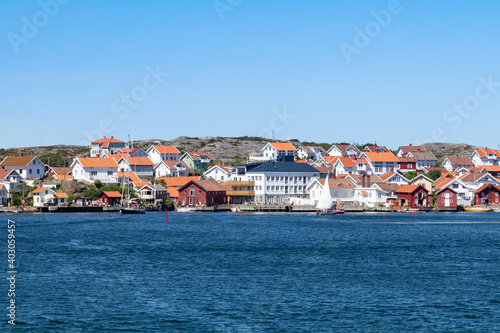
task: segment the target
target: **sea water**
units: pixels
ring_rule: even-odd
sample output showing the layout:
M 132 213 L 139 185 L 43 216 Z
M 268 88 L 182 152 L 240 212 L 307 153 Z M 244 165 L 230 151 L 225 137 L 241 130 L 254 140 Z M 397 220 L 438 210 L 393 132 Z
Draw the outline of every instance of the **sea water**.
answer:
M 0 330 L 10 329 L 20 332 L 357 332 L 500 331 L 500 214 L 491 213 L 351 214 L 318 217 L 312 214 L 243 214 L 225 213 L 189 214 L 169 213 L 167 225 L 164 212 L 141 215 L 101 214 L 3 214 L 0 246 L 3 271 L 7 272 L 7 219 L 16 220 L 16 327 L 7 324 L 7 280 L 1 279 L 0 291 L 4 312 Z

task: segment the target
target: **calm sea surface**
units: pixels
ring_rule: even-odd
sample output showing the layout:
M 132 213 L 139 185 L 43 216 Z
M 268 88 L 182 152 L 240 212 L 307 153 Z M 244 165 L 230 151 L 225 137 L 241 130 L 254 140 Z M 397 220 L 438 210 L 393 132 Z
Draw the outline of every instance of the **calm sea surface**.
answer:
M 1 214 L 0 249 L 3 276 L 7 276 L 7 218 L 16 220 L 17 279 L 16 284 L 17 324 L 14 330 L 18 332 L 236 332 L 429 332 L 496 332 L 500 331 L 500 214 L 491 213 L 425 214 L 350 214 L 317 218 L 311 214 L 189 214 L 169 213 L 169 225 L 163 212 L 138 216 L 125 216 L 118 214 Z M 0 331 L 12 329 L 7 323 L 7 280 L 2 278 L 0 284 L 2 307 Z

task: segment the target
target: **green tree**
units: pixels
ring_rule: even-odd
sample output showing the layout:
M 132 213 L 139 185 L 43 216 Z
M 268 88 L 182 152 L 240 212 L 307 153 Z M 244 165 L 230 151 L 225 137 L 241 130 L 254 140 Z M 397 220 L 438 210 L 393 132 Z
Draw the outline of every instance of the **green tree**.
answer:
M 441 177 L 441 171 L 437 169 L 434 169 L 424 175 L 426 176 L 434 181 Z
M 404 173 L 404 175 L 408 180 L 412 180 L 414 178 L 418 175 L 416 171 L 411 171 Z
M 99 189 L 103 186 L 101 181 L 100 180 L 96 180 L 95 182 L 94 180 L 94 185 L 95 185 L 97 189 Z

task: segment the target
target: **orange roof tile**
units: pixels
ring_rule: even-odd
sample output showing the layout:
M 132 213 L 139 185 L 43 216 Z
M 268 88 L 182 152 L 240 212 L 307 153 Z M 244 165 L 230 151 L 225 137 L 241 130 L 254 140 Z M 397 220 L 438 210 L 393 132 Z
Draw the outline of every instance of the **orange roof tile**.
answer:
M 45 187 L 40 187 L 31 192 L 34 193 L 39 193 L 48 188 Z
M 179 187 L 184 185 L 190 181 L 193 180 L 199 180 L 202 178 L 199 176 L 192 176 L 190 177 L 169 177 L 171 178 L 166 177 L 162 177 L 158 178 L 158 181 L 164 180 L 166 184 L 167 187 Z
M 71 180 L 74 178 L 70 175 L 60 175 L 56 174 L 55 176 L 54 174 L 54 178 L 58 180 Z
M 492 154 L 496 156 L 496 157 L 500 157 L 500 151 L 498 150 L 487 149 L 483 150 L 476 150 L 476 151 L 480 157 L 487 157 L 487 154 Z
M 119 198 L 123 197 L 121 195 L 118 191 L 103 191 L 103 192 L 107 197 L 112 198 Z
M 419 187 L 423 187 L 421 188 L 425 189 L 423 186 L 419 185 L 402 185 L 402 186 L 398 188 L 395 192 L 398 193 L 412 193 L 416 191 Z
M 105 168 L 118 168 L 118 165 L 114 159 L 110 158 L 77 158 L 77 160 L 81 163 L 84 168 L 91 167 L 95 167 L 100 168 L 98 167 Z
M 178 198 L 179 196 L 178 187 L 167 187 L 167 191 L 169 194 L 171 198 Z
M 291 143 L 285 142 L 284 143 L 280 142 L 273 142 L 269 143 L 272 147 L 278 151 L 296 151 L 296 149 Z
M 325 163 L 329 164 L 333 164 L 337 161 L 339 157 L 337 156 L 323 156 L 322 158 L 325 162 Z
M 7 167 L 25 167 L 37 156 L 7 156 L 1 163 L 0 165 Z
M 91 142 L 91 145 L 95 143 L 102 145 L 102 147 L 107 148 L 109 145 L 109 143 L 123 143 L 125 142 L 112 138 L 114 137 L 109 137 L 111 138 L 104 138 L 97 140 Z
M 126 159 L 129 165 L 135 165 L 150 166 L 154 166 L 154 163 L 147 157 L 128 157 L 124 159 Z
M 58 198 L 68 198 L 68 195 L 66 193 L 60 192 L 56 192 L 55 194 L 54 192 L 54 196 Z
M 391 152 L 383 152 L 379 153 L 375 152 L 366 152 L 364 153 L 368 160 L 372 162 L 397 162 L 399 161 L 397 157 Z
M 175 146 L 169 145 L 165 146 L 156 145 L 152 146 L 160 153 L 163 154 L 180 154 L 180 152 Z

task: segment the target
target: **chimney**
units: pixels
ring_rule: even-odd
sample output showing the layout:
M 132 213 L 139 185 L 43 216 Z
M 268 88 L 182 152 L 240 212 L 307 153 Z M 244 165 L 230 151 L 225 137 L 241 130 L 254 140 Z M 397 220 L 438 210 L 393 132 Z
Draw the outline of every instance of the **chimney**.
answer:
M 22 157 L 23 155 L 22 151 L 21 153 L 20 151 L 19 156 Z
M 112 139 L 115 137 L 111 136 L 111 140 Z
M 410 143 L 409 145 L 411 148 L 412 144 L 412 143 Z
M 366 175 L 364 172 L 361 177 L 361 187 L 364 188 L 365 188 L 366 182 Z
M 367 176 L 366 187 L 370 187 L 371 186 L 371 182 L 370 179 L 371 175 L 369 173 Z

